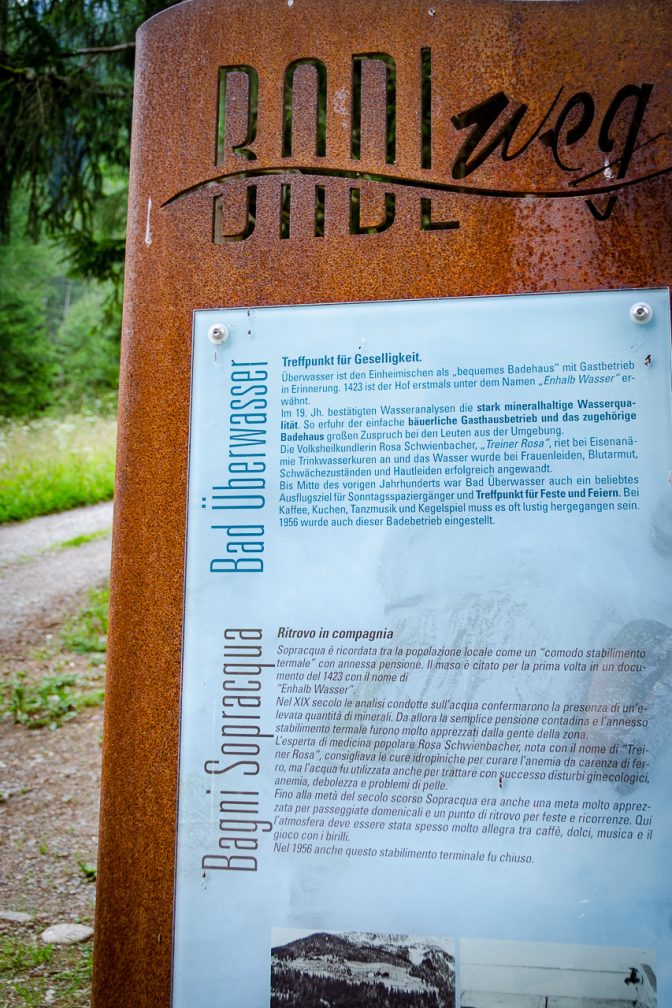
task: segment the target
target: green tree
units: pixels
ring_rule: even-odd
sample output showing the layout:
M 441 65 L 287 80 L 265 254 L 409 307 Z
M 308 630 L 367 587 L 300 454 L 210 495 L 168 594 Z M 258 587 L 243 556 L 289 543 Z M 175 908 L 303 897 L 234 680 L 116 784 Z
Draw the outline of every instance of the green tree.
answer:
M 60 270 L 58 259 L 47 245 L 34 245 L 26 239 L 18 238 L 9 245 L 0 246 L 0 416 L 25 416 L 39 412 L 52 403 L 55 372 L 55 354 L 49 331 L 49 318 L 58 315 L 59 294 L 57 274 Z
M 110 297 L 110 282 L 92 282 L 88 284 L 82 296 L 73 301 L 54 337 L 54 354 L 53 385 L 54 393 L 60 405 L 74 409 L 87 405 L 101 406 L 117 388 L 119 361 L 119 321 L 114 302 Z
M 54 405 L 75 407 L 105 394 L 116 383 L 134 59 L 134 35 L 139 24 L 176 0 L 0 0 L 0 219 L 0 416 L 32 415 Z M 73 278 L 88 278 L 89 287 Z
M 128 165 L 135 32 L 140 23 L 172 2 L 163 0 L 0 0 L 0 145 L 4 153 L 0 165 L 0 235 L 9 236 L 12 204 L 18 193 L 27 193 L 25 223 L 33 240 L 42 232 L 66 242 L 76 268 L 83 274 L 119 281 L 123 256 L 123 229 L 103 230 L 99 221 L 101 206 L 111 199 L 119 204 L 120 182 Z
M 110 406 L 118 376 L 120 319 L 118 299 L 112 281 L 83 280 L 69 275 L 66 250 L 60 244 L 44 239 L 34 244 L 16 228 L 9 243 L 0 246 L 0 417 L 37 415 L 46 409 L 77 410 L 84 407 L 105 410 Z M 23 208 L 17 207 L 14 212 L 18 216 Z

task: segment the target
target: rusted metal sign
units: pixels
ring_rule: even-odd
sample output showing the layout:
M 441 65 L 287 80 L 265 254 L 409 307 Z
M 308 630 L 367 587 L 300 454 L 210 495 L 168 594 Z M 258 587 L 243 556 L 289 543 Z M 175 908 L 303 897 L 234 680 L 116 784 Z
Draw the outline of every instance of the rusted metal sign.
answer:
M 669 49 L 672 12 L 666 2 L 474 2 L 394 3 L 299 0 L 189 0 L 149 21 L 139 33 L 122 377 L 103 793 L 94 1004 L 99 1008 L 170 1005 L 184 588 L 184 550 L 193 312 L 272 306 L 667 287 L 672 273 L 670 246 L 672 157 Z M 642 990 L 651 981 L 639 960 L 625 989 Z M 295 936 L 283 935 L 276 942 L 291 958 Z M 486 964 L 497 951 L 478 949 L 474 959 Z

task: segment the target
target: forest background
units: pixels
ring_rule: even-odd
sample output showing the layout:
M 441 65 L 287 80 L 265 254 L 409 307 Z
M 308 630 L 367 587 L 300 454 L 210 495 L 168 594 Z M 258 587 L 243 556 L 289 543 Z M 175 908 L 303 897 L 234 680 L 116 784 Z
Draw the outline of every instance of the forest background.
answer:
M 0 523 L 112 497 L 115 419 L 118 374 L 135 38 L 139 24 L 172 3 L 159 0 L 0 0 L 0 351 Z

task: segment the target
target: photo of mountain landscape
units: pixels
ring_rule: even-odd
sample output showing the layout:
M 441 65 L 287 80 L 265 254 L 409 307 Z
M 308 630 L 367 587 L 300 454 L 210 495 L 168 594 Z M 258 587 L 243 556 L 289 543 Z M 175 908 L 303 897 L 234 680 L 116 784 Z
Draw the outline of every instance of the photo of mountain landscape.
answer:
M 288 931 L 273 931 L 270 1008 L 401 1008 L 455 1008 L 455 957 L 453 940 L 419 936 L 365 933 L 292 932 L 297 936 L 287 942 Z

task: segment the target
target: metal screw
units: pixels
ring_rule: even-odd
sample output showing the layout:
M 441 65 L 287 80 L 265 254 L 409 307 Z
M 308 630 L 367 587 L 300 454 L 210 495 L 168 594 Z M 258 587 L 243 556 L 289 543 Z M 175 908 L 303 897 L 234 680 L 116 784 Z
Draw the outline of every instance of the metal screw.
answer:
M 632 321 L 638 324 L 645 324 L 651 321 L 653 317 L 653 310 L 648 303 L 640 302 L 631 306 L 629 314 Z
M 208 338 L 211 343 L 216 344 L 222 344 L 229 338 L 230 332 L 229 328 L 223 324 L 215 324 L 210 327 L 208 331 Z

